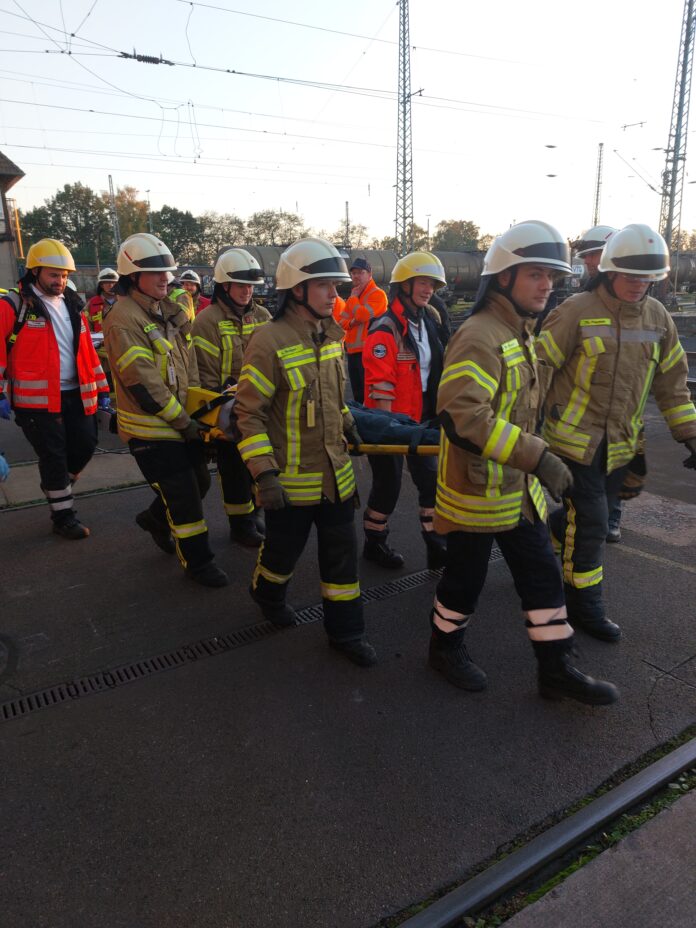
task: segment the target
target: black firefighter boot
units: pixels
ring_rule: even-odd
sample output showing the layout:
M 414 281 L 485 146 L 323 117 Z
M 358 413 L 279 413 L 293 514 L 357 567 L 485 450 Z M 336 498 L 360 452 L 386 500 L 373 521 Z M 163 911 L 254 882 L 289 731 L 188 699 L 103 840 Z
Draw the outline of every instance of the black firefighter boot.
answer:
M 387 527 L 387 519 L 374 516 L 369 516 L 370 523 L 384 524 L 384 529 L 380 531 L 364 528 L 365 538 L 363 557 L 367 560 L 375 563 L 384 568 L 397 569 L 404 565 L 404 557 L 392 549 L 387 542 L 389 531 Z M 367 513 L 363 517 L 363 525 L 368 520 Z
M 601 587 L 596 587 L 589 590 L 579 590 L 565 583 L 564 590 L 568 615 L 568 622 L 575 628 L 579 628 L 593 637 L 603 641 L 612 642 L 618 642 L 621 638 L 621 628 L 606 617 L 601 592 Z
M 259 531 L 259 527 L 253 512 L 245 515 L 237 515 L 229 516 L 230 534 L 230 539 L 246 547 L 255 548 L 260 547 L 264 540 L 265 536 Z
M 447 545 L 446 536 L 438 533 L 432 530 L 427 530 L 423 527 L 422 532 L 422 536 L 425 543 L 427 558 L 427 567 L 431 569 L 438 569 L 444 567 L 446 563 L 447 551 Z M 432 517 L 421 518 L 421 525 L 423 526 L 427 523 L 432 523 Z
M 470 691 L 480 691 L 485 689 L 487 685 L 487 677 L 484 671 L 471 660 L 464 642 L 464 629 L 447 633 L 433 626 L 430 643 L 428 664 L 434 669 L 442 673 L 449 682 L 458 687 Z
M 618 689 L 610 682 L 597 680 L 582 673 L 571 664 L 571 656 L 574 645 L 574 636 L 565 639 L 550 641 L 531 641 L 538 663 L 538 686 L 540 695 L 545 698 L 556 700 L 567 698 L 591 705 L 608 705 L 617 701 L 619 697 Z

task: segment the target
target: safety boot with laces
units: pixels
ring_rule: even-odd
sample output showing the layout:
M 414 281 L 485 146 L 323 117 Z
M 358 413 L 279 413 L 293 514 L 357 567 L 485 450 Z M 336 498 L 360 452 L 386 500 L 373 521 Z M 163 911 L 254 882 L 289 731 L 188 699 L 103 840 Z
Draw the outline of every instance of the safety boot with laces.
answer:
M 80 540 L 90 536 L 90 530 L 79 521 L 75 515 L 70 518 L 61 522 L 54 522 L 53 527 L 53 532 L 69 540 Z
M 198 569 L 186 568 L 186 575 L 195 582 L 205 586 L 217 588 L 227 586 L 229 582 L 227 574 L 212 561 Z
M 438 672 L 442 673 L 449 682 L 458 687 L 470 691 L 480 691 L 485 689 L 487 685 L 487 677 L 484 671 L 472 661 L 463 640 L 463 635 L 457 632 L 451 633 L 452 641 L 445 640 L 451 636 L 435 630 L 432 635 L 430 642 L 429 655 L 429 665 Z
M 291 627 L 297 624 L 297 614 L 293 608 L 284 601 L 272 601 L 260 596 L 253 586 L 249 586 L 249 591 L 250 597 L 258 604 L 265 619 L 278 627 Z
M 136 515 L 135 520 L 137 525 L 145 531 L 150 533 L 155 543 L 160 549 L 169 554 L 174 554 L 176 550 L 176 546 L 171 534 L 168 524 L 160 522 L 152 513 L 148 508 Z
M 388 545 L 387 540 L 388 533 L 384 532 L 378 535 L 372 534 L 366 534 L 363 552 L 363 557 L 367 560 L 377 564 L 382 567 L 390 569 L 396 569 L 401 568 L 404 564 L 404 560 L 403 556 L 395 551 Z
M 336 641 L 329 638 L 329 645 L 340 653 L 353 663 L 359 666 L 366 667 L 372 666 L 377 663 L 377 655 L 373 646 L 364 638 L 347 641 Z
M 258 524 L 253 514 L 239 516 L 229 516 L 230 534 L 230 539 L 234 542 L 246 547 L 255 548 L 260 547 L 264 540 L 265 536 L 259 529 Z
M 532 643 L 538 663 L 538 689 L 542 697 L 553 700 L 568 698 L 588 705 L 608 705 L 617 701 L 619 697 L 618 689 L 610 682 L 597 680 L 583 673 L 573 666 L 571 662 L 575 636 L 558 641 L 533 641 Z

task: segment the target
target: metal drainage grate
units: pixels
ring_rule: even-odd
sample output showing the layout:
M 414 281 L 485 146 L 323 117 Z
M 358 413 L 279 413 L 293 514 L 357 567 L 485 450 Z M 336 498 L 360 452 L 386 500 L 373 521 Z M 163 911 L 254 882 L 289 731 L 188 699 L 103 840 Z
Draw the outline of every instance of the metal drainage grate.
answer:
M 17 720 L 37 711 L 114 689 L 120 686 L 239 648 L 276 634 L 282 630 L 267 620 L 224 635 L 213 636 L 155 656 L 126 664 L 111 670 L 102 671 L 31 693 L 0 704 L 0 722 Z M 363 591 L 361 599 L 365 602 L 380 601 L 413 589 L 439 578 L 441 571 L 426 569 Z M 323 619 L 323 607 L 319 604 L 297 611 L 298 623 L 302 625 L 312 624 Z M 503 554 L 494 546 L 490 560 L 499 560 Z

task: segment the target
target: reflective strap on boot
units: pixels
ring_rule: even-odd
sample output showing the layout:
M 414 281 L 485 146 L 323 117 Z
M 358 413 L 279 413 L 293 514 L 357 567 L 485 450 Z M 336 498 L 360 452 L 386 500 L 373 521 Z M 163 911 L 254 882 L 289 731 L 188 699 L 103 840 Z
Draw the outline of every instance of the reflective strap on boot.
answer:
M 564 606 L 533 610 L 523 613 L 525 617 L 525 624 L 530 640 L 534 642 L 543 642 L 558 641 L 570 638 L 573 634 L 573 628 L 568 624 L 566 607 Z
M 433 532 L 433 524 L 434 508 L 421 508 L 419 514 L 421 526 L 423 532 Z
M 366 509 L 363 515 L 363 527 L 366 534 L 373 537 L 376 535 L 385 536 L 388 534 L 388 515 L 371 511 Z
M 446 634 L 450 634 L 459 631 L 463 631 L 467 628 L 472 614 L 465 614 L 456 612 L 445 607 L 435 597 L 431 618 L 431 624 L 435 629 Z

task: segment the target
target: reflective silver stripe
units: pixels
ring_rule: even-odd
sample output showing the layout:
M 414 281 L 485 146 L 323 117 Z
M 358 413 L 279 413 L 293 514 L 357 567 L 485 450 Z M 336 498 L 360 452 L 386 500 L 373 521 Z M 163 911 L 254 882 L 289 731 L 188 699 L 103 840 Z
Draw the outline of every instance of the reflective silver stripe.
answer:
M 15 390 L 14 399 L 19 405 L 48 405 L 48 396 L 44 395 L 30 396 L 18 395 Z
M 14 380 L 13 384 L 16 389 L 48 389 L 49 384 L 47 380 L 24 381 Z
M 629 330 L 623 329 L 620 338 L 621 342 L 659 343 L 662 339 L 661 333 L 653 330 Z

